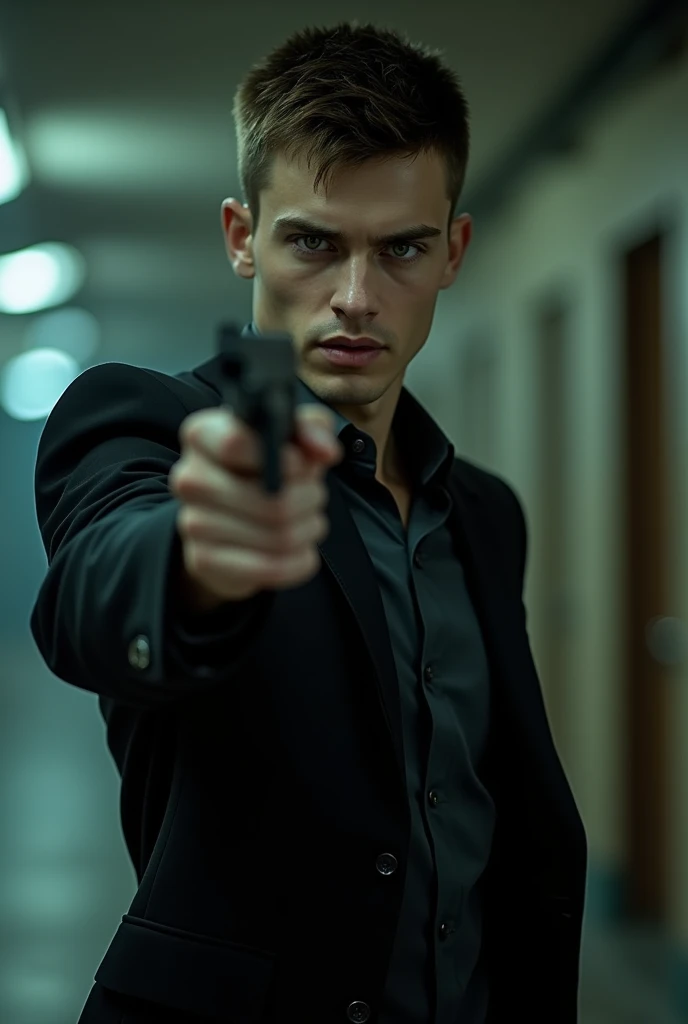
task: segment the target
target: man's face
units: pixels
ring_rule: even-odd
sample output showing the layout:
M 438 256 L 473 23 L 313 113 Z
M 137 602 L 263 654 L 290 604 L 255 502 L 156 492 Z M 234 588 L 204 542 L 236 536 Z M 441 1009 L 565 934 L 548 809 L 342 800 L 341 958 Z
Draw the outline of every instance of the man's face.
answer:
M 449 240 L 446 233 L 451 203 L 446 195 L 445 164 L 439 156 L 421 154 L 412 159 L 393 158 L 335 171 L 325 196 L 322 185 L 316 195 L 313 190 L 314 174 L 301 159 L 287 161 L 281 154 L 274 159 L 270 187 L 261 193 L 259 223 L 254 236 L 250 212 L 234 201 L 223 204 L 223 218 L 230 256 L 237 274 L 254 280 L 253 316 L 258 330 L 286 330 L 295 341 L 299 377 L 321 398 L 335 407 L 369 405 L 388 393 L 396 401 L 407 365 L 422 347 L 429 333 L 439 290 L 448 287 L 454 280 L 472 231 L 467 215 L 453 220 Z M 373 361 L 360 367 L 333 364 L 319 344 L 340 335 L 372 338 L 386 346 Z M 417 233 L 400 241 L 382 241 L 411 228 Z

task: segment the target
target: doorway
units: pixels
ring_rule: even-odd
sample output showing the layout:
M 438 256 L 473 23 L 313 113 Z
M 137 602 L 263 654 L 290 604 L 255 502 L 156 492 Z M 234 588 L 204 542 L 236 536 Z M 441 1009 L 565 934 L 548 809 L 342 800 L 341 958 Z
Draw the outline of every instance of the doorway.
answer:
M 626 740 L 625 793 L 626 849 L 626 913 L 632 920 L 662 927 L 667 921 L 669 846 L 669 668 L 662 656 L 662 632 L 668 620 L 670 540 L 667 502 L 668 480 L 666 429 L 666 385 L 665 381 L 663 268 L 666 236 L 658 232 L 623 252 L 623 368 L 625 372 L 624 415 L 622 438 L 625 476 L 623 507 L 626 576 L 623 595 L 624 655 L 623 675 Z

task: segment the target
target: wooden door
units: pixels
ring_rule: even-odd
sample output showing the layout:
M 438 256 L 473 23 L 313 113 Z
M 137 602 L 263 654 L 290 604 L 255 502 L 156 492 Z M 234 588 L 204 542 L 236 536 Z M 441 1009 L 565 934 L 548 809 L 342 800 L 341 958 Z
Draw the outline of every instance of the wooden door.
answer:
M 627 745 L 626 794 L 627 912 L 635 919 L 660 926 L 666 921 L 669 829 L 668 707 L 669 668 L 661 661 L 661 623 L 668 614 L 668 577 L 669 547 L 667 509 L 667 447 L 665 437 L 665 375 L 663 353 L 663 235 L 655 234 L 623 253 L 625 370 L 625 545 L 626 577 L 624 589 L 625 629 L 625 721 Z

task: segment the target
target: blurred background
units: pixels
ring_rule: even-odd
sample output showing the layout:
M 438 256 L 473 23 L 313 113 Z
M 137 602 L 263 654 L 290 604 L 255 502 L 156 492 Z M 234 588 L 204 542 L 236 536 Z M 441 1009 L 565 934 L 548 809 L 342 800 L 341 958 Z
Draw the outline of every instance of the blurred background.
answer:
M 101 361 L 125 361 L 176 374 L 213 355 L 217 323 L 251 319 L 251 286 L 235 278 L 226 259 L 220 227 L 220 203 L 239 196 L 231 106 L 234 89 L 251 63 L 299 27 L 356 18 L 407 31 L 413 38 L 440 47 L 462 78 L 472 110 L 473 150 L 463 208 L 475 216 L 474 240 L 455 288 L 441 294 L 430 339 L 406 380 L 465 456 L 507 477 L 524 502 L 531 534 L 527 592 L 530 635 L 558 748 L 588 830 L 590 864 L 583 958 L 581 1024 L 671 1024 L 688 1020 L 688 303 L 688 3 L 624 0 L 426 0 L 233 3 L 229 0 L 117 0 L 0 0 L 0 712 L 0 1023 L 74 1024 L 135 884 L 118 825 L 118 783 L 94 697 L 55 679 L 42 664 L 29 632 L 29 612 L 46 567 L 32 500 L 36 447 L 50 408 L 76 374 Z

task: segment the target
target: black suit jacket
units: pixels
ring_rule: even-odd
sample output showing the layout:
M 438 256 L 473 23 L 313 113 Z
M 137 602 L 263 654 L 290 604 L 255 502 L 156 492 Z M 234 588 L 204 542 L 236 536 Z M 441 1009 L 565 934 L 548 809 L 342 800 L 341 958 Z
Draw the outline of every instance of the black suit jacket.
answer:
M 372 565 L 343 500 L 334 470 L 328 474 L 330 534 L 321 546 L 322 568 L 312 581 L 291 591 L 264 593 L 245 606 L 224 608 L 213 622 L 225 634 L 199 656 L 179 641 L 174 582 L 181 552 L 175 524 L 178 504 L 167 488 L 167 473 L 179 456 L 178 427 L 190 412 L 222 401 L 218 360 L 174 377 L 118 363 L 97 365 L 76 378 L 49 417 L 40 443 L 36 474 L 37 514 L 50 565 L 30 620 L 35 640 L 51 671 L 67 682 L 100 695 L 111 750 L 122 776 L 122 825 L 140 886 L 102 961 L 82 1021 L 106 1020 L 88 1011 L 95 997 L 135 1002 L 139 1021 L 156 1020 L 155 1003 L 176 1020 L 242 1022 L 301 1020 L 302 1024 L 343 1024 L 376 1020 L 400 905 L 409 828 L 400 709 L 393 656 Z M 503 480 L 457 458 L 451 476 L 453 534 L 485 639 L 495 693 L 488 782 L 498 810 L 493 853 L 485 878 L 485 949 L 491 980 L 490 1024 L 509 1024 L 522 1015 L 532 1024 L 575 1023 L 586 862 L 585 833 L 553 745 L 528 640 L 522 595 L 527 535 L 519 501 Z M 376 866 L 382 854 L 394 855 L 400 869 L 384 875 Z

